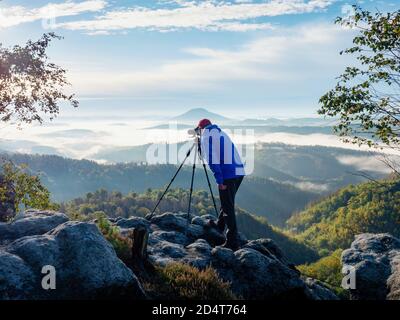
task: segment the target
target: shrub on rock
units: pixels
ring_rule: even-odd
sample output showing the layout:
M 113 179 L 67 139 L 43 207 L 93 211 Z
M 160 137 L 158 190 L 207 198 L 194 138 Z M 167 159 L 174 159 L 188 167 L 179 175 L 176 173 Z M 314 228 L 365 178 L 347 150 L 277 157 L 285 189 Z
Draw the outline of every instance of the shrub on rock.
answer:
M 230 290 L 229 284 L 221 280 L 213 269 L 209 267 L 203 270 L 185 264 L 177 263 L 172 263 L 162 267 L 156 267 L 154 275 L 150 282 L 145 282 L 144 286 L 146 290 L 152 298 L 174 300 L 184 300 L 188 299 L 197 300 L 227 300 L 236 298 Z

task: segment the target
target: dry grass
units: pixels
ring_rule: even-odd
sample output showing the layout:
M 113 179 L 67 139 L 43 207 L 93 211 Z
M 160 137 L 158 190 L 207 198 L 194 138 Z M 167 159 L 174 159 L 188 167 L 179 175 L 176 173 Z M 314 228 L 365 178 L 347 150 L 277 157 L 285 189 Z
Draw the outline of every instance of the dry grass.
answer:
M 151 298 L 156 299 L 181 300 L 189 299 L 194 300 L 231 300 L 236 298 L 230 289 L 229 283 L 222 281 L 218 276 L 215 270 L 210 267 L 204 270 L 200 270 L 187 264 L 173 263 L 163 267 L 155 267 L 153 274 L 142 282 L 146 291 Z

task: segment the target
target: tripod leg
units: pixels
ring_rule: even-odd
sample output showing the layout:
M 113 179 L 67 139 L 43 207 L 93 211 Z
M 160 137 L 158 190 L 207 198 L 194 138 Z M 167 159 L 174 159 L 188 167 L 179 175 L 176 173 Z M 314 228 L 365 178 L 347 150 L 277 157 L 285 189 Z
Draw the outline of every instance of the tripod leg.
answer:
M 212 198 L 213 204 L 215 211 L 215 212 L 217 219 L 219 215 L 218 212 L 214 195 L 212 189 L 206 166 L 204 160 L 202 156 L 200 140 L 197 141 L 198 147 L 199 158 L 201 159 L 202 164 L 206 177 L 210 193 Z
M 215 211 L 216 216 L 218 219 L 218 212 L 214 195 L 212 189 L 208 174 L 206 167 L 203 160 L 203 166 L 207 181 L 210 192 L 212 198 L 213 204 Z
M 190 156 L 191 152 L 193 149 L 195 145 L 194 143 L 191 148 L 188 151 L 184 159 L 177 170 L 173 177 L 166 188 L 162 195 L 159 199 L 156 205 L 149 216 L 146 218 L 149 220 L 152 218 L 158 206 L 164 197 L 167 192 L 181 169 L 189 156 Z
M 191 207 L 191 203 L 193 190 L 194 180 L 194 176 L 196 167 L 197 155 L 197 149 L 195 149 L 193 166 L 192 168 L 191 183 L 190 188 L 189 199 L 187 215 L 187 225 L 189 225 L 190 215 Z

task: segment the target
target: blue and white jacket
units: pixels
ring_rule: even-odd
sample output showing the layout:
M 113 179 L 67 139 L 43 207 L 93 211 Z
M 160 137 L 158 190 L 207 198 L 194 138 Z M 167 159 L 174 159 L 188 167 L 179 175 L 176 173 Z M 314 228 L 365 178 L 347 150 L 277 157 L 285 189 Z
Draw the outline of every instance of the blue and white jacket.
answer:
M 224 180 L 240 177 L 245 175 L 244 166 L 237 150 L 233 143 L 227 134 L 220 129 L 217 125 L 211 124 L 204 128 L 201 138 L 202 155 L 207 162 L 214 175 L 217 184 L 223 184 Z

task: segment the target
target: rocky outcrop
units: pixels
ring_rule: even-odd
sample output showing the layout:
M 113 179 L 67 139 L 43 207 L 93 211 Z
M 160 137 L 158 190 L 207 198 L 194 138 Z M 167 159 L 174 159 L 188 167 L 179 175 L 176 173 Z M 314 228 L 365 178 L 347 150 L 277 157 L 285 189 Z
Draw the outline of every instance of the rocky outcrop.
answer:
M 150 224 L 151 223 L 147 220 L 141 217 L 132 217 L 130 218 L 124 218 L 118 219 L 115 223 L 117 226 L 123 229 L 135 228 L 139 228 L 141 227 L 146 229 L 149 230 Z
M 305 282 L 307 287 L 306 292 L 306 294 L 310 299 L 315 300 L 336 300 L 338 299 L 336 295 L 322 283 L 319 281 L 308 277 L 302 278 Z
M 192 242 L 198 239 L 204 239 L 212 245 L 219 245 L 223 243 L 224 239 L 223 235 L 218 232 L 212 228 L 205 228 L 205 220 L 207 217 L 202 218 L 194 216 L 193 215 L 188 218 L 186 213 L 180 213 L 176 214 L 168 212 L 163 214 L 155 216 L 150 220 L 153 226 L 152 230 L 156 230 L 171 231 L 171 232 L 184 234 L 189 242 Z
M 2 225 L 3 230 L 14 237 L 19 234 L 26 235 L 0 247 L 0 300 L 8 299 L 76 299 L 113 298 L 145 298 L 144 292 L 138 280 L 131 270 L 117 257 L 113 248 L 104 238 L 95 224 L 81 222 L 65 221 L 66 217 L 61 214 L 55 214 L 52 218 L 50 213 L 37 212 L 36 218 L 34 212 L 30 212 L 26 217 L 8 225 Z M 56 273 L 56 289 L 45 290 L 42 286 L 42 279 L 46 275 L 42 273 L 42 268 L 47 265 L 54 266 Z M 40 234 L 52 226 L 52 230 L 42 234 Z M 10 241 L 10 236 L 6 239 Z
M 0 224 L 0 299 L 70 299 L 121 298 L 140 299 L 145 298 L 145 293 L 135 274 L 117 256 L 112 246 L 103 236 L 94 223 L 71 221 L 62 213 L 38 211 L 28 211 L 9 224 Z M 148 261 L 157 265 L 164 265 L 174 262 L 186 263 L 201 269 L 211 266 L 222 279 L 231 283 L 231 288 L 237 297 L 249 299 L 314 299 L 323 300 L 337 299 L 335 295 L 321 283 L 309 278 L 304 279 L 271 239 L 261 239 L 249 241 L 242 239 L 242 247 L 236 251 L 218 246 L 224 241 L 224 236 L 216 230 L 208 228 L 206 222 L 211 216 L 200 217 L 188 216 L 184 213 L 165 213 L 154 217 L 149 220 L 137 217 L 109 220 L 113 225 L 119 228 L 122 235 L 131 235 L 133 230 L 144 229 L 149 232 L 148 243 Z M 56 271 L 56 290 L 46 290 L 42 288 L 43 266 L 53 266 Z
M 43 211 L 29 210 L 19 216 L 11 223 L 0 223 L 0 244 L 3 243 L 11 242 L 17 239 L 25 236 L 40 235 L 45 233 L 51 230 L 57 226 L 69 220 L 66 215 L 62 213 Z
M 210 266 L 214 268 L 222 279 L 230 282 L 232 291 L 239 297 L 247 299 L 338 299 L 331 291 L 320 283 L 302 278 L 296 269 L 285 257 L 281 251 L 271 239 L 261 239 L 250 241 L 243 239 L 243 246 L 235 252 L 229 249 L 214 245 L 221 243 L 225 238 L 217 230 L 206 227 L 206 220 L 212 216 L 192 217 L 189 221 L 185 213 L 165 213 L 152 218 L 148 227 L 150 231 L 148 249 L 148 255 L 151 262 L 160 265 L 165 265 L 172 262 L 186 263 L 201 269 Z
M 351 299 L 360 300 L 376 300 L 393 299 L 400 300 L 400 240 L 388 234 L 361 234 L 356 236 L 354 241 L 349 249 L 342 252 L 342 264 L 345 266 L 350 266 L 354 268 L 356 279 L 356 288 L 349 291 Z

